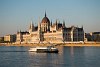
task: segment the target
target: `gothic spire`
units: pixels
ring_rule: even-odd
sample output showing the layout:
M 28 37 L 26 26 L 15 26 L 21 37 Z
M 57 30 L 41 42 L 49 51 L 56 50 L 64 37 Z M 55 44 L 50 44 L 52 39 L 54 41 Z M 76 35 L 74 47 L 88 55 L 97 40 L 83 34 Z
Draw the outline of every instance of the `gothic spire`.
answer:
M 45 18 L 46 16 L 46 10 L 45 12 Z
M 51 27 L 52 25 L 52 19 L 51 21 Z
M 31 20 L 30 27 L 29 26 L 30 30 L 33 26 L 33 24 Z
M 63 19 L 63 27 L 65 27 L 65 21 Z
M 56 26 L 57 24 L 57 18 L 56 20 Z

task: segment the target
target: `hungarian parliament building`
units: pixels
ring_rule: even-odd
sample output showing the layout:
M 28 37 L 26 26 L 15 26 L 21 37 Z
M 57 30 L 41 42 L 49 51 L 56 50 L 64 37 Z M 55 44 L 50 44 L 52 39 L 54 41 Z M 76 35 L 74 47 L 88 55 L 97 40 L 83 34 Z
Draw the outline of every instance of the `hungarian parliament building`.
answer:
M 52 23 L 52 20 L 51 22 L 47 16 L 46 17 L 46 12 L 45 15 L 43 19 L 38 24 L 38 26 L 33 26 L 35 25 L 31 22 L 30 26 L 29 27 L 29 31 L 27 32 L 23 32 L 21 31 L 17 32 L 16 37 L 16 42 L 19 43 L 37 43 L 42 42 L 46 43 L 44 42 L 56 43 L 71 42 L 84 41 L 84 32 L 83 27 L 79 28 L 79 27 L 72 26 L 70 27 L 66 27 L 65 24 L 64 20 L 63 23 L 59 23 L 56 19 L 55 23 Z

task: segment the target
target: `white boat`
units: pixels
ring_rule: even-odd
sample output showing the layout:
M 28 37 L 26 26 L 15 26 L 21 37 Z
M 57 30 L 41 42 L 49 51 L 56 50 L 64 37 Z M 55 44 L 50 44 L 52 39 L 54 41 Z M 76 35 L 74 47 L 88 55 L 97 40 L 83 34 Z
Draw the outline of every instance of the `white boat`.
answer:
M 53 53 L 58 53 L 58 49 L 52 46 L 49 46 L 45 47 L 40 47 L 30 48 L 29 51 L 32 52 L 40 52 Z

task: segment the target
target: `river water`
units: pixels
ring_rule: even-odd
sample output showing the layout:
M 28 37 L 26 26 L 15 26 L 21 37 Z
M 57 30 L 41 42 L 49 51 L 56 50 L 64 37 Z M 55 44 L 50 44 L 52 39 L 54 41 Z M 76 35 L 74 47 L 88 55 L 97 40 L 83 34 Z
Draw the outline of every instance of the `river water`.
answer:
M 28 52 L 28 51 L 30 47 L 19 47 L 11 46 L 13 47 L 9 46 L 0 46 L 0 67 L 100 67 L 100 47 L 61 47 L 61 46 L 56 48 L 60 49 L 59 50 L 59 53 L 44 53 Z

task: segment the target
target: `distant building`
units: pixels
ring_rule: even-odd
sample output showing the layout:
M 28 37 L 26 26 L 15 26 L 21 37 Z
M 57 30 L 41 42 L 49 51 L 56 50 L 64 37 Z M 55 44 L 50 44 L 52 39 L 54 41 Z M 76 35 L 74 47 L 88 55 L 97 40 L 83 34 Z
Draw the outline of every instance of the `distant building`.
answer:
M 4 42 L 4 37 L 0 37 L 0 43 L 3 42 Z
M 77 41 L 84 41 L 84 32 L 83 28 L 84 27 L 80 28 L 74 26 L 66 28 L 68 27 L 65 26 L 65 22 L 63 20 L 63 23 L 58 23 L 57 19 L 56 22 L 52 24 L 52 20 L 50 23 L 50 21 L 46 15 L 46 12 L 45 15 L 41 22 L 38 23 L 38 26 L 34 26 L 34 23 L 33 25 L 32 20 L 30 25 L 29 28 L 29 32 L 20 32 L 22 31 L 17 32 L 16 36 L 17 36 L 16 42 L 23 43 L 33 43 L 46 42 L 59 43 L 63 43 L 64 41 L 68 42 L 66 41 L 72 41 L 70 42 Z
M 20 42 L 18 43 L 22 42 L 26 42 L 29 36 L 29 32 L 25 31 L 27 32 L 23 32 L 19 31 L 20 32 L 17 32 L 16 38 L 16 42 Z
M 93 41 L 92 35 L 89 33 L 85 33 L 85 41 Z
M 92 32 L 92 37 L 93 41 L 99 41 L 100 43 L 100 32 Z
M 16 40 L 16 35 L 5 35 L 4 37 L 4 41 L 7 42 L 15 42 Z
M 90 32 L 92 33 L 87 33 L 85 34 L 85 38 L 87 38 L 87 41 L 96 41 L 100 42 L 100 32 Z

